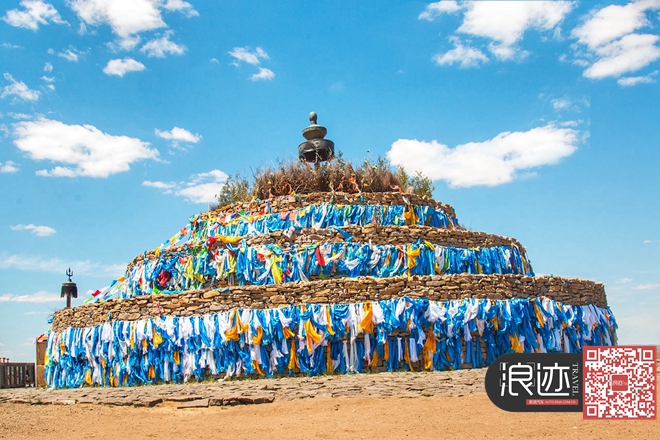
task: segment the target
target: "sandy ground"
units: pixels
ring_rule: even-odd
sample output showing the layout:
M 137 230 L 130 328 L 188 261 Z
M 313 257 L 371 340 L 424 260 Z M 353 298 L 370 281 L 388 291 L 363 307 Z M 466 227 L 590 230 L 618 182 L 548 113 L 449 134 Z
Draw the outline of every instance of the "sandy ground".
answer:
M 118 438 L 129 439 L 210 438 L 265 439 L 270 438 L 329 439 L 474 438 L 623 439 L 660 439 L 659 421 L 582 421 L 582 413 L 507 413 L 494 406 L 484 393 L 460 397 L 375 398 L 365 397 L 309 399 L 230 407 L 213 407 L 197 409 L 177 409 L 177 404 L 168 402 L 153 408 L 123 407 L 81 404 L 68 406 L 50 405 L 0 404 L 0 438 L 61 439 Z

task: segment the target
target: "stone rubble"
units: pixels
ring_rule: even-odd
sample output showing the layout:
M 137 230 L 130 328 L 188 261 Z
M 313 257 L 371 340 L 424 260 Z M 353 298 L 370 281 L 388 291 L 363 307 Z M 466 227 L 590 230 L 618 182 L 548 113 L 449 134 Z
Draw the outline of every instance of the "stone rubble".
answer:
M 312 377 L 291 377 L 267 379 L 213 380 L 200 383 L 151 385 L 138 387 L 103 388 L 99 387 L 89 388 L 52 390 L 41 388 L 0 389 L 0 403 L 17 403 L 37 405 L 69 405 L 78 404 L 151 407 L 167 402 L 174 404 L 179 408 L 201 408 L 211 406 L 225 406 L 259 404 L 310 398 L 369 397 L 405 397 L 409 398 L 439 396 L 461 396 L 478 393 L 485 393 L 484 382 L 486 368 L 480 369 L 434 372 L 407 372 L 343 375 L 328 375 Z

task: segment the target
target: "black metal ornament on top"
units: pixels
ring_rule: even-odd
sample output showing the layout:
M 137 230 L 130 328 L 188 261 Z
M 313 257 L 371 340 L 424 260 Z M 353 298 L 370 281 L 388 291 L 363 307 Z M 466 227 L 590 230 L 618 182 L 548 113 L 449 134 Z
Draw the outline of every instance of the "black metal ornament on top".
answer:
M 71 277 L 73 276 L 73 272 L 69 267 L 65 273 L 68 277 L 68 281 L 62 282 L 61 295 L 62 298 L 67 297 L 67 308 L 71 308 L 71 298 L 77 298 L 77 286 L 75 282 L 72 282 Z
M 298 150 L 300 160 L 312 163 L 317 163 L 327 161 L 334 157 L 334 142 L 324 138 L 327 133 L 327 129 L 317 124 L 317 115 L 314 111 L 309 114 L 310 125 L 301 131 L 307 141 L 300 144 Z

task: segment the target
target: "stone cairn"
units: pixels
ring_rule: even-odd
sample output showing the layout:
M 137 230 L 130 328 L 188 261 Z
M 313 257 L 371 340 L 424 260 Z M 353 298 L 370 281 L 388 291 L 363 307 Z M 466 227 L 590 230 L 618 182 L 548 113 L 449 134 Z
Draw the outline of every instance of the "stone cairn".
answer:
M 139 255 L 128 264 L 126 274 L 113 284 L 116 297 L 55 312 L 47 348 L 46 379 L 50 387 L 115 386 L 163 382 L 179 382 L 211 376 L 271 376 L 297 374 L 332 374 L 371 371 L 460 369 L 486 366 L 498 356 L 510 352 L 580 351 L 584 345 L 616 345 L 616 322 L 608 306 L 603 284 L 580 279 L 535 276 L 523 245 L 511 238 L 461 228 L 452 207 L 429 198 L 399 192 L 365 193 L 332 192 L 291 195 L 228 205 L 194 216 L 188 225 L 162 246 Z M 328 130 L 316 124 L 316 114 L 309 115 L 312 124 L 302 132 L 308 140 L 299 146 L 300 159 L 316 163 L 333 158 L 334 144 L 324 138 Z

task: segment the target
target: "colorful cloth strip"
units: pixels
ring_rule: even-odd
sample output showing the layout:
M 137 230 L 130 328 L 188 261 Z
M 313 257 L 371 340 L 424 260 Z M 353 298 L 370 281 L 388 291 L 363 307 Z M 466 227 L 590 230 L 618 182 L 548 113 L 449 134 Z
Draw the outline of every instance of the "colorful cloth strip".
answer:
M 296 245 L 286 248 L 273 244 L 249 247 L 243 240 L 235 246 L 227 242 L 226 247 L 206 248 L 197 253 L 180 252 L 174 253 L 163 252 L 154 261 L 144 260 L 131 267 L 126 273 L 121 296 L 125 298 L 162 292 L 167 293 L 202 288 L 222 280 L 234 285 L 260 285 L 299 281 L 306 281 L 311 277 L 343 276 L 350 277 L 368 276 L 379 277 L 465 273 L 476 274 L 508 274 L 535 275 L 530 262 L 517 246 L 463 248 L 435 245 L 421 240 L 405 245 L 381 245 L 346 242 L 328 242 L 310 245 Z
M 244 212 L 227 214 L 217 218 L 202 219 L 198 216 L 191 219 L 190 224 L 161 246 L 162 251 L 178 244 L 187 244 L 192 245 L 205 242 L 211 237 L 225 236 L 230 237 L 252 236 L 280 231 L 309 228 L 324 229 L 333 227 L 354 226 L 363 226 L 368 224 L 401 226 L 407 224 L 417 224 L 440 228 L 452 228 L 459 225 L 455 217 L 449 218 L 445 212 L 429 206 L 411 205 L 370 205 L 366 204 L 354 205 L 342 205 L 330 203 L 324 203 L 307 206 L 296 210 L 274 213 L 251 214 Z
M 500 300 L 472 299 L 441 301 L 403 297 L 395 299 L 360 303 L 327 305 L 321 304 L 294 305 L 275 309 L 236 309 L 222 313 L 185 317 L 163 316 L 131 322 L 115 321 L 89 328 L 69 328 L 59 333 L 50 331 L 47 344 L 45 377 L 50 388 L 139 385 L 161 382 L 183 382 L 193 379 L 200 380 L 209 375 L 243 376 L 252 375 L 268 376 L 301 373 L 310 375 L 340 373 L 358 373 L 380 364 L 386 365 L 389 371 L 459 369 L 465 364 L 477 367 L 488 365 L 501 355 L 514 352 L 580 352 L 585 345 L 616 345 L 616 322 L 611 310 L 590 305 L 572 306 L 544 298 Z

